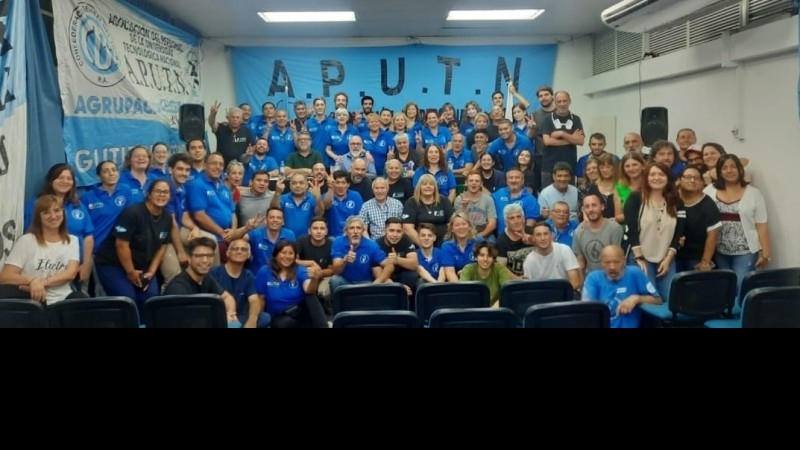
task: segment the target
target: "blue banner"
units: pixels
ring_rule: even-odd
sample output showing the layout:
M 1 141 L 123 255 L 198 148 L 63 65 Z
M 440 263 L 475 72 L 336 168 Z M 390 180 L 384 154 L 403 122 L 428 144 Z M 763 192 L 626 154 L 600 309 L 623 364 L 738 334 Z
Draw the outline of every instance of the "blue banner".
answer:
M 262 102 L 273 101 L 279 108 L 292 110 L 291 105 L 295 100 L 303 100 L 309 105 L 315 97 L 327 97 L 329 113 L 333 107 L 332 97 L 340 90 L 348 94 L 350 101 L 348 106 L 351 111 L 360 110 L 360 97 L 368 95 L 374 98 L 376 112 L 385 107 L 399 112 L 407 102 L 414 101 L 422 108 L 440 108 L 445 101 L 454 104 L 457 110 L 463 109 L 468 101 L 475 100 L 486 110 L 491 104 L 491 94 L 495 91 L 507 92 L 507 81 L 513 81 L 521 94 L 536 105 L 535 93 L 540 84 L 552 85 L 557 49 L 557 45 L 499 46 L 450 46 L 410 45 L 389 47 L 329 48 L 256 47 L 237 47 L 231 51 L 238 101 L 251 103 L 258 115 Z
M 75 168 L 80 186 L 96 183 L 95 166 L 105 159 L 122 163 L 125 152 L 135 145 L 149 146 L 158 141 L 166 142 L 173 153 L 184 149 L 178 133 L 180 104 L 201 103 L 199 38 L 145 13 L 120 0 L 62 0 L 54 3 L 54 33 L 59 64 L 58 68 L 64 114 L 64 138 L 68 162 Z

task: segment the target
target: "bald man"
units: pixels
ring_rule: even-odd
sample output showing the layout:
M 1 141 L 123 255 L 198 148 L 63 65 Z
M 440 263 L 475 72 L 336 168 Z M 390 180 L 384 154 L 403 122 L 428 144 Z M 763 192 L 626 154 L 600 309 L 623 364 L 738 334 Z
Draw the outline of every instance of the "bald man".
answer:
M 611 328 L 638 328 L 641 320 L 641 310 L 637 305 L 644 304 L 651 304 L 658 305 L 662 303 L 662 299 L 654 286 L 648 281 L 647 276 L 636 266 L 626 266 L 626 258 L 622 248 L 615 245 L 604 247 L 601 254 L 602 271 L 594 271 L 587 275 L 582 294 L 582 301 L 599 301 L 604 303 L 610 308 Z

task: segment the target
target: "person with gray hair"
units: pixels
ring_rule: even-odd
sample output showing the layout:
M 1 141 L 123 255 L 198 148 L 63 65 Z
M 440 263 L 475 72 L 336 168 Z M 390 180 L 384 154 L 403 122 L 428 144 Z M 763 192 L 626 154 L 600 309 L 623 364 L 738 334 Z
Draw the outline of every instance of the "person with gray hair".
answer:
M 243 114 L 241 108 L 233 108 L 226 111 L 227 123 L 217 123 L 216 116 L 221 106 L 220 102 L 214 102 L 211 107 L 208 119 L 208 123 L 217 138 L 217 152 L 223 156 L 225 167 L 232 161 L 239 160 L 255 142 L 250 129 L 243 124 Z
M 350 151 L 349 142 L 352 137 L 360 135 L 358 129 L 349 122 L 350 115 L 345 108 L 337 108 L 334 113 L 335 125 L 327 127 L 325 133 L 329 136 L 329 141 L 326 147 L 325 154 L 325 163 L 327 167 L 341 164 L 344 155 Z
M 392 217 L 400 219 L 402 217 L 404 205 L 398 200 L 389 197 L 389 183 L 385 178 L 379 177 L 372 181 L 372 187 L 374 198 L 363 204 L 359 214 L 365 223 L 365 236 L 370 237 L 376 240 L 383 236 L 386 222 L 388 218 Z
M 523 277 L 524 273 L 524 261 L 533 249 L 533 239 L 532 235 L 533 231 L 532 227 L 526 227 L 524 210 L 520 204 L 508 204 L 503 210 L 503 214 L 505 226 L 504 230 L 500 232 L 497 240 L 498 256 L 498 263 L 505 265 L 511 273 L 514 278 L 518 279 Z
M 403 132 L 395 134 L 394 141 L 395 145 L 394 150 L 390 151 L 388 156 L 390 161 L 391 159 L 397 160 L 402 164 L 404 177 L 412 179 L 416 170 L 420 165 L 421 161 L 421 155 L 417 152 L 411 150 L 411 141 L 407 133 Z
M 394 267 L 389 261 L 385 252 L 381 250 L 376 242 L 364 236 L 365 226 L 364 220 L 359 216 L 350 216 L 345 223 L 345 234 L 336 238 L 333 243 L 331 251 L 333 262 L 333 276 L 330 283 L 332 294 L 338 287 L 350 284 L 378 284 L 390 282 Z

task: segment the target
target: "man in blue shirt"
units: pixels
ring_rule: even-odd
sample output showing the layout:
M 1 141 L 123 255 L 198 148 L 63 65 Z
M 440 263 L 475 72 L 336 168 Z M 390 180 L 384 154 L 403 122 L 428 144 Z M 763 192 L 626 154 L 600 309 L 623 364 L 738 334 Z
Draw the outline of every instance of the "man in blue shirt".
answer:
M 271 321 L 269 313 L 263 311 L 264 307 L 259 298 L 256 290 L 255 277 L 252 271 L 246 269 L 245 265 L 251 256 L 250 244 L 242 239 L 232 241 L 227 251 L 227 264 L 216 266 L 210 270 L 209 275 L 228 293 L 234 298 L 236 305 L 236 313 L 243 328 L 269 328 Z
M 504 208 L 510 204 L 520 204 L 523 210 L 526 226 L 533 226 L 540 216 L 540 208 L 537 199 L 530 194 L 524 187 L 524 174 L 518 169 L 511 169 L 506 173 L 507 187 L 495 191 L 492 195 L 496 208 L 498 222 L 497 227 L 498 233 L 502 233 L 505 229 L 505 219 L 503 214 Z
M 552 233 L 553 242 L 563 244 L 572 247 L 574 235 L 580 225 L 577 219 L 570 218 L 570 212 L 569 205 L 565 202 L 559 201 L 555 203 L 550 211 L 550 217 L 545 221 Z
M 376 242 L 363 236 L 366 227 L 360 216 L 355 216 L 348 218 L 345 227 L 345 235 L 337 237 L 334 241 L 331 252 L 333 260 L 333 269 L 334 275 L 331 280 L 331 292 L 335 293 L 336 288 L 349 284 L 378 284 L 390 282 L 394 267 L 389 261 L 386 253 L 382 251 Z
M 452 136 L 451 149 L 447 151 L 446 158 L 449 167 L 453 172 L 455 176 L 466 177 L 473 168 L 475 161 L 473 160 L 471 150 L 464 151 L 466 138 L 462 134 L 458 133 Z
M 612 245 L 604 248 L 601 254 L 601 259 L 603 270 L 590 272 L 586 278 L 582 293 L 582 301 L 599 301 L 604 303 L 610 308 L 611 328 L 638 328 L 641 320 L 641 310 L 637 305 L 644 304 L 661 304 L 662 300 L 655 287 L 648 280 L 646 275 L 636 266 L 626 266 L 624 251 L 620 246 Z
M 255 274 L 264 266 L 268 264 L 276 244 L 280 241 L 285 241 L 296 242 L 295 234 L 291 230 L 284 228 L 284 213 L 280 208 L 272 207 L 267 211 L 266 218 L 266 227 L 259 227 L 248 232 L 245 238 L 250 244 L 252 249 L 252 259 L 247 267 Z
M 279 167 L 275 159 L 268 155 L 269 149 L 269 144 L 266 138 L 258 138 L 255 143 L 253 155 L 245 155 L 243 162 L 245 166 L 245 173 L 242 182 L 242 186 L 248 187 L 254 174 L 259 171 L 267 171 L 271 177 L 277 177 L 279 174 Z
M 275 123 L 269 133 L 268 137 L 269 141 L 270 155 L 279 165 L 284 162 L 295 148 L 294 139 L 294 134 L 289 125 L 289 120 L 287 111 L 279 109 L 276 113 Z
M 497 169 L 507 171 L 516 166 L 516 160 L 521 150 L 525 149 L 534 152 L 534 144 L 526 137 L 515 132 L 513 125 L 508 119 L 502 119 L 498 125 L 498 132 L 500 137 L 491 143 L 488 148 L 487 152 L 492 155 L 497 163 Z
M 333 180 L 332 189 L 328 192 L 324 202 L 330 235 L 334 238 L 343 235 L 345 222 L 350 217 L 359 214 L 364 203 L 359 193 L 350 190 L 351 178 L 349 172 L 340 170 L 333 173 Z
M 273 198 L 270 206 L 279 208 L 283 210 L 288 229 L 292 231 L 297 238 L 307 235 L 311 220 L 316 216 L 323 215 L 325 210 L 319 184 L 316 179 L 312 181 L 310 189 L 305 176 L 299 172 L 290 176 L 290 192 L 284 194 L 284 181 L 280 179 L 276 186 L 276 194 Z
M 212 153 L 207 156 L 204 173 L 187 185 L 188 208 L 194 222 L 203 230 L 214 235 L 218 242 L 230 242 L 238 226 L 232 194 L 220 178 L 223 171 L 224 159 L 220 153 Z

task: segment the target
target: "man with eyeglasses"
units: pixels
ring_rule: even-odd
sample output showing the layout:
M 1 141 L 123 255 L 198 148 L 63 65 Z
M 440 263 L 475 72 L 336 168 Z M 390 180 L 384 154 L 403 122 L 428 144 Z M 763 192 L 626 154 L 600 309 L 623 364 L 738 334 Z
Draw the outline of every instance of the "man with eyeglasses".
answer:
M 553 205 L 553 209 L 550 212 L 550 217 L 545 222 L 550 228 L 554 242 L 566 245 L 572 247 L 573 241 L 573 237 L 579 225 L 578 219 L 570 218 L 570 213 L 569 206 L 566 202 L 558 201 Z
M 341 169 L 350 172 L 352 169 L 354 162 L 359 159 L 366 159 L 370 156 L 369 152 L 363 151 L 363 139 L 359 136 L 352 136 L 349 141 L 348 145 L 349 145 L 350 152 L 342 156 Z M 370 162 L 367 166 L 367 175 L 371 177 L 375 177 L 377 172 L 374 162 Z
M 239 239 L 232 242 L 227 251 L 228 263 L 213 267 L 208 274 L 228 293 L 232 295 L 236 304 L 236 312 L 239 322 L 243 324 L 243 328 L 269 328 L 271 321 L 270 313 L 264 312 L 264 305 L 259 299 L 256 288 L 256 278 L 252 271 L 245 268 L 245 264 L 249 261 L 251 254 L 251 248 L 249 243 L 243 239 Z
M 319 164 L 323 164 L 323 158 L 321 153 L 312 150 L 311 145 L 312 141 L 311 136 L 308 131 L 298 131 L 296 141 L 296 150 L 289 155 L 285 163 L 286 173 L 287 177 L 296 173 L 300 173 L 311 178 L 314 165 Z
M 236 328 L 241 327 L 236 313 L 236 302 L 232 295 L 223 289 L 213 277 L 208 276 L 212 266 L 217 245 L 210 237 L 200 237 L 190 241 L 187 250 L 189 254 L 189 266 L 172 280 L 166 287 L 164 295 L 181 295 L 212 294 L 219 295 L 224 303 L 230 328 Z
M 215 236 L 218 242 L 227 244 L 234 239 L 235 231 L 238 227 L 238 220 L 236 216 L 232 193 L 221 179 L 224 168 L 224 159 L 220 153 L 211 153 L 206 157 L 205 170 L 198 178 L 187 184 L 188 209 L 194 222 L 203 230 Z

